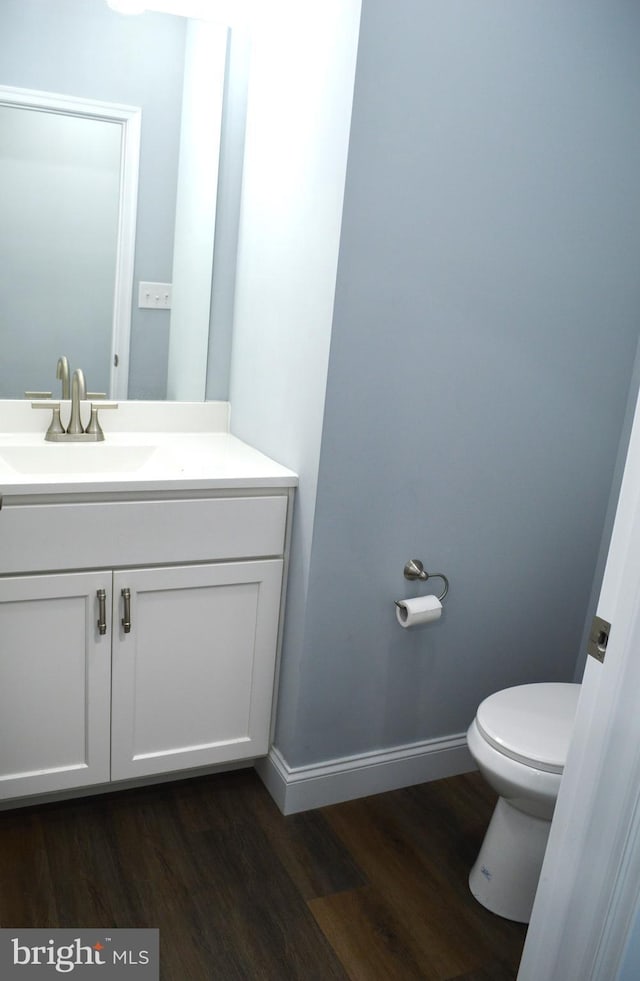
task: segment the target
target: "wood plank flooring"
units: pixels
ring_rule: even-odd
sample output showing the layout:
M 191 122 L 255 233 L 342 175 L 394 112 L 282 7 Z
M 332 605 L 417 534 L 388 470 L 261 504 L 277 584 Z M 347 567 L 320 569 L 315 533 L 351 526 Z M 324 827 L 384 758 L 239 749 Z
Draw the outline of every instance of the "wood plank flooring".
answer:
M 159 927 L 162 981 L 327 981 L 510 981 L 515 978 L 526 928 L 492 915 L 474 901 L 466 881 L 495 801 L 479 775 L 473 773 L 283 818 L 252 769 L 188 781 L 0 813 L 0 925 L 4 927 Z

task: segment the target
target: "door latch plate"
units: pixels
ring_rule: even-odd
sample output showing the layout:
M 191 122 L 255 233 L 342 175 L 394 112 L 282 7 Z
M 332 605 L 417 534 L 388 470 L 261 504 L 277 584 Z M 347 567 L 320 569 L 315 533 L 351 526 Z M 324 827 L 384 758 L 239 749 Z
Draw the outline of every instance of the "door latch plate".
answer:
M 593 619 L 588 641 L 587 650 L 588 654 L 602 663 L 605 657 L 611 626 L 609 622 L 596 615 Z

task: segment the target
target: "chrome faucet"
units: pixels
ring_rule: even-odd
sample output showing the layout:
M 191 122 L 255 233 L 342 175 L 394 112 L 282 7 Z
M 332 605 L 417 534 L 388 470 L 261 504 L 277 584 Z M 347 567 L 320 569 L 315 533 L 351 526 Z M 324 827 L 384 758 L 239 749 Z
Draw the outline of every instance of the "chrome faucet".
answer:
M 69 366 L 68 360 L 65 356 L 61 356 L 58 360 L 56 368 L 56 378 L 61 381 L 62 385 L 61 400 L 68 400 L 70 397 Z
M 69 367 L 67 358 L 63 356 L 58 359 L 55 376 L 62 382 L 62 401 L 69 400 L 69 388 L 71 389 L 71 409 L 68 426 L 66 430 L 61 420 L 61 401 L 51 399 L 50 393 L 25 393 L 37 399 L 31 403 L 33 408 L 52 410 L 53 415 L 45 436 L 45 441 L 58 442 L 99 442 L 105 439 L 98 417 L 98 410 L 119 408 L 117 403 L 102 401 L 105 397 L 103 393 L 87 393 L 84 373 L 81 368 L 74 370 L 69 387 Z M 81 403 L 88 399 L 92 401 L 90 420 L 86 428 L 83 425 L 81 417 Z M 101 400 L 95 405 L 93 399 Z
M 78 368 L 73 373 L 71 385 L 71 412 L 69 424 L 67 428 L 67 433 L 72 436 L 84 433 L 84 428 L 81 421 L 80 410 L 80 402 L 86 400 L 86 385 L 83 370 Z
M 62 382 L 60 400 L 70 400 L 69 365 L 68 360 L 66 356 L 62 356 L 58 358 L 56 369 L 56 378 Z M 31 399 L 43 400 L 52 398 L 52 393 L 49 391 L 25 391 L 25 397 Z

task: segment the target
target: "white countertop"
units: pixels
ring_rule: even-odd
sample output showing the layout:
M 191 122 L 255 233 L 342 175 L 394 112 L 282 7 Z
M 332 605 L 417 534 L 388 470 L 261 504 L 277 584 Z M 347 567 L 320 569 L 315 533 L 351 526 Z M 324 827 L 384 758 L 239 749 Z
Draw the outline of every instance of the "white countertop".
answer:
M 97 443 L 45 442 L 44 435 L 50 419 L 50 412 L 31 409 L 29 403 L 0 401 L 0 493 L 2 497 L 81 494 L 197 491 L 298 486 L 297 475 L 228 432 L 229 418 L 228 403 L 121 403 L 117 411 L 105 411 L 101 419 L 106 441 Z

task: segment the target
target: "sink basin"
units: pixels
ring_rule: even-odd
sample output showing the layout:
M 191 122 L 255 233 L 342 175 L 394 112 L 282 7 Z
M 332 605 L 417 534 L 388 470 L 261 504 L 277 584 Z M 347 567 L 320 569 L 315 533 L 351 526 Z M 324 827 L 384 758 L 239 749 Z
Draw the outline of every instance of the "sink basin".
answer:
M 0 459 L 14 471 L 23 474 L 42 474 L 131 473 L 137 471 L 147 463 L 155 453 L 157 448 L 152 445 L 116 445 L 105 443 L 43 443 L 36 445 L 0 447 Z

